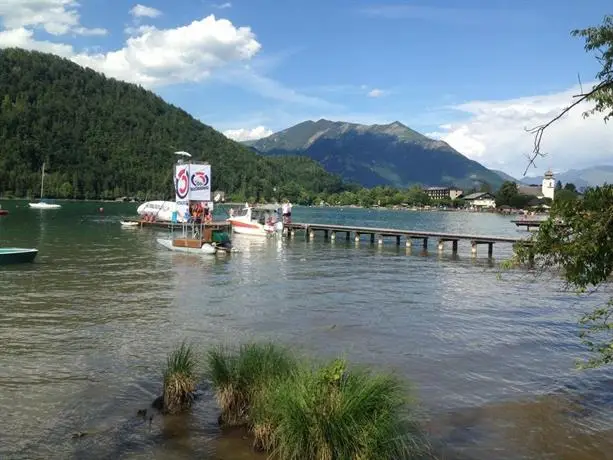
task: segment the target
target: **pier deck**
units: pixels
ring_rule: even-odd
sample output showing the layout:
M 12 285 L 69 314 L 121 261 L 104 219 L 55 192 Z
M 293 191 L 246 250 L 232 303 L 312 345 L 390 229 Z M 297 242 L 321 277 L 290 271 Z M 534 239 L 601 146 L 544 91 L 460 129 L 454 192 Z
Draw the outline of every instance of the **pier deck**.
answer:
M 144 227 L 149 227 L 171 229 L 181 229 L 185 225 L 191 226 L 191 224 L 175 223 L 163 221 L 148 221 L 140 219 L 129 218 L 127 219 L 123 219 L 124 222 L 134 222 L 139 224 L 141 228 Z M 231 226 L 229 222 L 223 221 L 215 221 L 210 223 L 206 224 L 206 228 L 209 228 L 213 230 L 218 230 L 230 232 L 231 230 Z
M 542 219 L 518 219 L 516 220 L 512 220 L 511 222 L 516 224 L 517 227 L 520 227 L 525 226 L 527 230 L 529 230 L 534 227 L 535 228 L 539 228 L 541 224 L 546 220 Z
M 488 256 L 493 256 L 493 247 L 495 243 L 520 244 L 530 244 L 529 239 L 514 237 L 461 234 L 430 231 L 367 227 L 309 223 L 296 223 L 285 224 L 289 237 L 295 237 L 296 231 L 303 231 L 307 240 L 314 239 L 316 232 L 323 232 L 325 238 L 336 239 L 336 233 L 345 234 L 345 239 L 349 241 L 353 235 L 354 241 L 359 242 L 362 235 L 370 236 L 371 243 L 383 244 L 385 238 L 394 238 L 398 246 L 404 237 L 406 247 L 411 247 L 414 240 L 421 240 L 424 248 L 427 249 L 429 239 L 436 239 L 438 250 L 442 251 L 446 242 L 452 243 L 452 252 L 457 253 L 459 241 L 470 241 L 472 254 L 476 255 L 478 245 L 488 245 Z

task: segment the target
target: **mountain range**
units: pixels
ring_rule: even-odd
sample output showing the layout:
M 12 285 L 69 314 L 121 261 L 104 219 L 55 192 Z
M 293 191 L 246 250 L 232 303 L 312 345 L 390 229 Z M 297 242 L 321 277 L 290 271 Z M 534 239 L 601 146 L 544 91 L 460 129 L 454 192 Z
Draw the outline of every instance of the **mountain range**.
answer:
M 430 186 L 455 186 L 467 189 L 478 187 L 485 181 L 495 190 L 504 182 L 500 175 L 461 154 L 443 141 L 432 139 L 396 121 L 390 124 L 368 125 L 321 119 L 317 121 L 306 121 L 261 139 L 244 143 L 257 152 L 269 156 L 286 156 L 299 155 L 308 157 L 322 164 L 327 171 L 340 176 L 347 181 L 367 187 L 382 186 L 406 187 L 415 184 Z
M 562 173 L 555 174 L 556 181 L 560 181 L 564 184 L 568 183 L 572 183 L 578 188 L 591 187 L 603 185 L 604 183 L 613 184 L 613 166 L 607 165 L 601 165 L 583 169 L 572 169 Z M 540 184 L 542 180 L 542 176 L 526 176 L 521 179 L 521 182 L 525 184 Z

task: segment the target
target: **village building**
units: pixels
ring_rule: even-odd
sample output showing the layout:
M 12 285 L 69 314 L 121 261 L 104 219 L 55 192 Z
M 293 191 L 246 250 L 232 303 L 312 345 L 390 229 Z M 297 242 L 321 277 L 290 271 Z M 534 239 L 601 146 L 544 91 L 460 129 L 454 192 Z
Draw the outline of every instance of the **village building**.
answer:
M 496 208 L 495 196 L 488 192 L 477 192 L 468 195 L 464 197 L 467 206 L 470 207 L 483 209 L 488 208 Z
M 447 199 L 454 200 L 462 196 L 463 190 L 453 187 L 429 187 L 424 189 L 424 192 L 433 200 L 440 200 Z

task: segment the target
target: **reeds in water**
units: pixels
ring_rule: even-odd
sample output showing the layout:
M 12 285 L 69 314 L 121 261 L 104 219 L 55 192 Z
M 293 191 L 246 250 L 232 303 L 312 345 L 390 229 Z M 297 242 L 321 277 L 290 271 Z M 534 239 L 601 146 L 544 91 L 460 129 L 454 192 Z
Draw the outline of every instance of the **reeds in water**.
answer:
M 167 359 L 167 364 L 163 376 L 163 411 L 170 414 L 177 413 L 190 408 L 193 400 L 193 394 L 196 389 L 196 370 L 197 362 L 194 351 L 191 346 L 182 343 L 180 347 L 170 353 Z
M 207 366 L 208 374 L 216 393 L 216 398 L 221 410 L 220 423 L 226 426 L 250 425 L 250 411 L 252 403 L 257 394 L 273 380 L 281 380 L 288 377 L 296 367 L 296 362 L 292 356 L 286 349 L 270 343 L 256 344 L 243 345 L 236 351 L 226 349 L 222 347 L 216 348 L 207 353 Z
M 289 378 L 269 386 L 258 396 L 253 409 L 254 416 L 253 433 L 257 445 L 271 453 L 271 458 L 287 460 L 311 459 L 316 460 L 383 460 L 420 458 L 429 451 L 428 444 L 412 417 L 406 389 L 394 376 L 363 371 L 349 371 L 344 360 L 336 360 L 318 369 L 302 366 Z

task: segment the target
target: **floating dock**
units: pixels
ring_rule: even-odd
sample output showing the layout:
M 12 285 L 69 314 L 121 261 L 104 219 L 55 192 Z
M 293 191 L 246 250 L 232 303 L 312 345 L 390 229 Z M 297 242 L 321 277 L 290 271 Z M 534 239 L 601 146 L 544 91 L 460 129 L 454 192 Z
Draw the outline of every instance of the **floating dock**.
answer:
M 130 222 L 139 224 L 140 228 L 147 227 L 159 228 L 172 229 L 182 229 L 185 225 L 191 228 L 191 224 L 177 223 L 168 222 L 162 221 L 150 221 L 139 219 L 123 219 L 124 222 Z M 217 231 L 225 231 L 229 233 L 231 230 L 231 226 L 229 222 L 223 221 L 215 221 L 205 224 L 205 228 Z
M 516 224 L 517 227 L 520 227 L 525 226 L 528 231 L 532 228 L 539 228 L 542 223 L 545 222 L 545 219 L 519 219 L 517 220 L 512 220 L 511 222 Z
M 308 223 L 290 223 L 285 225 L 288 231 L 288 237 L 295 238 L 297 231 L 304 232 L 306 241 L 314 239 L 317 233 L 322 233 L 325 239 L 335 240 L 339 233 L 344 235 L 347 241 L 353 240 L 358 243 L 363 235 L 370 236 L 371 243 L 384 244 L 384 238 L 394 238 L 396 244 L 400 245 L 403 238 L 407 248 L 412 247 L 414 240 L 421 241 L 423 248 L 427 250 L 429 239 L 436 239 L 438 251 L 443 251 L 446 242 L 451 244 L 453 254 L 457 254 L 459 241 L 469 241 L 471 245 L 471 254 L 476 255 L 478 245 L 487 245 L 489 258 L 493 256 L 493 247 L 495 243 L 520 244 L 530 245 L 530 241 L 524 238 L 461 234 L 426 231 L 415 231 L 399 229 L 365 227 Z

